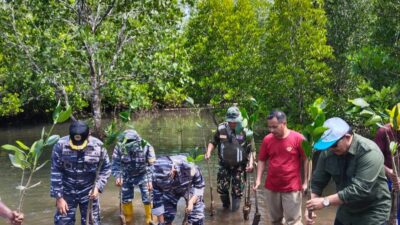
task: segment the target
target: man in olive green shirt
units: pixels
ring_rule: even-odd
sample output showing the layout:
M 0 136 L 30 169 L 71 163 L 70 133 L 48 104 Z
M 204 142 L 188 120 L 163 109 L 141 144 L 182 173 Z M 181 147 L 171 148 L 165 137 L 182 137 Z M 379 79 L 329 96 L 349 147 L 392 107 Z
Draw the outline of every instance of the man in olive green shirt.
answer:
M 372 141 L 357 134 L 353 134 L 349 125 L 340 118 L 336 117 L 325 120 L 324 127 L 328 128 L 314 146 L 315 150 L 330 150 L 328 151 L 322 151 L 319 157 L 317 165 L 312 177 L 311 188 L 312 191 L 311 198 L 306 204 L 306 211 L 305 215 L 307 224 L 314 224 L 316 216 L 315 211 L 331 206 L 338 206 L 336 217 L 334 225 L 383 225 L 388 221 L 391 202 L 384 169 L 384 158 L 378 146 Z M 337 193 L 325 197 L 321 197 L 323 189 L 327 186 L 331 178 L 335 181 Z M 309 218 L 308 211 L 314 212 L 312 218 Z

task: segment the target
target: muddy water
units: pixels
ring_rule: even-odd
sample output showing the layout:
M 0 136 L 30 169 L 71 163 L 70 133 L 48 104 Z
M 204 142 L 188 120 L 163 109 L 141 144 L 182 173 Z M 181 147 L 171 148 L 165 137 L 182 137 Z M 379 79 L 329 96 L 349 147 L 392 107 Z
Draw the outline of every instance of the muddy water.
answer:
M 195 113 L 170 111 L 156 114 L 148 114 L 134 120 L 134 125 L 138 132 L 155 147 L 157 154 L 169 154 L 184 153 L 196 147 L 203 148 L 203 137 L 196 123 L 200 122 Z M 50 166 L 47 165 L 35 174 L 33 183 L 42 182 L 39 186 L 29 190 L 23 208 L 26 219 L 25 225 L 48 225 L 53 224 L 53 216 L 55 208 L 55 200 L 49 197 L 50 175 Z M 245 221 L 241 210 L 235 213 L 223 209 L 216 190 L 216 182 L 217 162 L 214 154 L 211 165 L 212 182 L 216 212 L 214 216 L 209 216 L 210 196 L 209 182 L 207 164 L 200 162 L 199 164 L 206 181 L 205 197 L 206 207 L 206 215 L 205 224 L 209 225 L 232 224 L 251 224 L 255 211 L 254 195 L 251 196 L 252 206 L 249 220 Z M 20 170 L 12 167 L 6 154 L 0 153 L 0 199 L 13 209 L 17 207 L 19 192 L 15 187 L 19 185 L 21 174 Z M 119 225 L 119 189 L 114 186 L 114 178 L 110 177 L 104 193 L 101 196 L 101 212 L 103 225 Z M 43 126 L 47 127 L 51 124 L 36 124 L 32 125 L 1 127 L 0 132 L 0 144 L 13 143 L 17 140 L 21 140 L 30 145 L 34 140 L 38 139 Z M 144 211 L 140 198 L 140 193 L 136 189 L 134 203 L 134 218 L 135 224 L 144 224 Z M 335 213 L 335 208 L 329 208 L 318 212 L 318 219 L 316 224 L 327 225 L 333 224 Z M 269 224 L 267 219 L 266 210 L 268 206 L 265 200 L 264 189 L 260 188 L 258 193 L 259 209 L 261 216 L 261 224 Z M 211 129 L 215 129 L 209 115 L 201 115 L 208 138 L 212 134 Z M 184 202 L 182 199 L 178 205 L 178 213 L 174 224 L 181 224 L 183 218 Z M 67 135 L 68 124 L 57 125 L 54 134 Z M 51 150 L 49 149 L 42 157 L 43 161 L 49 159 Z M 0 225 L 7 224 L 4 220 L 0 219 Z M 107 150 L 111 157 L 112 149 Z

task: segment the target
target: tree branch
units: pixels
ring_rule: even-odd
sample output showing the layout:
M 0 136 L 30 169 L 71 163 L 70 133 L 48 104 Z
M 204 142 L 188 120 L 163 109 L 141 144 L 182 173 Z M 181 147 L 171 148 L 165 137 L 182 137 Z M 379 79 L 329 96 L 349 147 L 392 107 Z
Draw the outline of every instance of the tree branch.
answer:
M 96 17 L 94 23 L 95 25 L 92 31 L 95 32 L 96 32 L 97 28 L 100 26 L 103 21 L 111 12 L 114 7 L 116 0 L 112 0 L 114 1 L 109 5 L 107 9 L 103 15 L 99 20 L 100 21 L 97 21 L 98 15 Z M 97 13 L 99 14 L 100 8 L 100 3 L 98 9 Z
M 41 68 L 37 65 L 28 49 L 28 48 L 22 41 L 19 36 L 18 32 L 16 28 L 15 15 L 13 6 L 10 4 L 11 13 L 12 21 L 12 27 L 15 34 L 15 36 L 19 45 L 18 45 L 20 49 L 24 52 L 30 63 L 33 67 L 33 70 L 37 72 L 37 73 L 41 73 L 42 72 Z

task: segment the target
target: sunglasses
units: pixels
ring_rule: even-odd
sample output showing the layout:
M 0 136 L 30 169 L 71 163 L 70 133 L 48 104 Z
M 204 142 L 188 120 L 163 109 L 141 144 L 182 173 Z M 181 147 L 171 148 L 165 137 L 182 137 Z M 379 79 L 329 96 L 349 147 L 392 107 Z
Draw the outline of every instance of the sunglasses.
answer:
M 336 148 L 338 144 L 344 137 L 343 135 L 342 137 L 335 142 L 330 148 Z

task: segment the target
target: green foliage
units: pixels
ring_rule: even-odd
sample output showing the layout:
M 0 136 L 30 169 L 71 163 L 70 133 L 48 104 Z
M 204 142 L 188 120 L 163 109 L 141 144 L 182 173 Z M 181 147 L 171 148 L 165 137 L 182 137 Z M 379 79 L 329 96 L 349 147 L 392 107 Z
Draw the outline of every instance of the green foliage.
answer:
M 190 20 L 186 31 L 187 42 L 186 46 L 190 51 L 190 61 L 192 68 L 189 75 L 196 81 L 195 85 L 191 87 L 191 96 L 194 96 L 196 101 L 206 103 L 218 104 L 223 101 L 234 102 L 240 102 L 250 94 L 256 86 L 250 84 L 261 66 L 261 56 L 259 52 L 262 29 L 259 25 L 256 13 L 261 1 L 240 0 L 236 1 L 232 0 L 206 0 L 198 2 L 197 10 Z
M 330 46 L 326 44 L 326 19 L 323 7 L 318 0 L 315 5 L 311 1 L 301 0 L 294 0 L 284 1 L 275 1 L 270 13 L 267 22 L 267 30 L 265 44 L 263 51 L 265 56 L 263 63 L 266 67 L 264 76 L 257 77 L 257 84 L 267 90 L 262 93 L 262 99 L 267 99 L 269 105 L 274 108 L 278 107 L 291 113 L 293 118 L 299 118 L 301 123 L 305 112 L 304 107 L 312 103 L 316 96 L 320 96 L 322 93 L 329 98 L 333 91 L 328 87 L 333 78 L 326 61 L 332 58 L 332 50 Z
M 58 98 L 66 98 L 75 110 L 86 109 L 90 104 L 95 107 L 101 107 L 101 97 L 105 99 L 104 106 L 108 107 L 129 108 L 131 104 L 138 108 L 150 108 L 155 103 L 176 105 L 186 94 L 185 88 L 192 83 L 192 79 L 186 75 L 190 67 L 187 61 L 187 54 L 183 46 L 181 27 L 184 4 L 192 4 L 192 1 L 43 1 L 36 0 L 31 1 L 1 1 L 0 6 L 0 50 L 0 85 L 6 89 L 1 91 L 4 104 L 0 109 L 1 115 L 13 115 L 25 110 L 35 113 L 51 110 Z M 12 96 L 4 94 L 9 92 Z
M 21 184 L 17 187 L 20 191 L 20 199 L 18 209 L 18 211 L 21 211 L 24 197 L 27 190 L 32 188 L 40 184 L 40 182 L 35 184 L 31 185 L 31 180 L 35 172 L 42 168 L 49 161 L 47 160 L 40 165 L 38 165 L 41 156 L 44 150 L 52 146 L 59 140 L 60 136 L 51 134 L 54 127 L 57 123 L 61 123 L 67 120 L 71 115 L 72 109 L 67 105 L 66 110 L 62 110 L 59 102 L 53 114 L 53 125 L 47 133 L 43 127 L 40 139 L 35 141 L 30 148 L 21 141 L 16 141 L 16 145 L 4 144 L 6 145 L 1 146 L 2 149 L 9 152 L 9 158 L 13 166 L 22 170 Z M 28 173 L 24 173 L 27 169 Z
M 101 112 L 108 111 L 138 110 L 165 107 L 179 107 L 187 96 L 192 96 L 198 104 L 209 104 L 218 105 L 240 101 L 246 109 L 250 107 L 249 96 L 253 96 L 267 108 L 279 108 L 288 113 L 289 121 L 301 125 L 306 119 L 306 106 L 310 104 L 319 96 L 326 96 L 326 101 L 336 106 L 328 109 L 330 114 L 341 115 L 345 110 L 348 96 L 367 96 L 371 94 L 359 94 L 355 87 L 365 85 L 364 80 L 386 98 L 379 97 L 383 102 L 366 100 L 382 106 L 399 97 L 393 95 L 400 84 L 399 42 L 400 10 L 397 6 L 398 1 L 376 0 L 333 1 L 279 0 L 274 1 L 258 0 L 144 1 L 64 1 L 18 0 L 20 1 L 0 1 L 0 117 L 13 116 L 23 112 L 36 113 L 51 112 L 60 98 L 77 111 L 93 110 L 95 129 L 101 127 Z
M 60 101 L 59 101 L 53 113 L 53 122 L 54 124 L 58 123 L 62 123 L 69 119 L 72 113 L 72 109 L 71 106 L 67 105 L 65 111 L 62 111 L 62 107 L 61 106 Z
M 376 89 L 379 89 L 393 85 L 399 85 L 400 81 L 400 57 L 399 38 L 400 22 L 399 18 L 400 14 L 399 1 L 376 0 L 378 1 L 371 0 L 369 1 L 356 1 L 359 7 L 353 7 L 358 13 L 353 13 L 351 17 L 358 17 L 360 21 L 364 21 L 364 27 L 357 23 L 349 23 L 348 26 L 356 36 L 365 36 L 362 45 L 358 45 L 350 51 L 346 52 L 347 59 L 350 63 L 349 75 L 361 77 L 369 81 L 371 86 Z M 339 38 L 335 40 L 343 40 L 343 38 Z M 346 40 L 353 40 L 349 38 Z
M 358 85 L 360 78 L 357 74 L 352 73 L 352 61 L 349 57 L 349 55 L 353 55 L 357 50 L 362 48 L 368 44 L 372 33 L 373 33 L 373 23 L 376 17 L 373 12 L 374 8 L 374 0 L 354 0 L 350 1 L 344 0 L 329 0 L 324 2 L 324 7 L 327 18 L 327 41 L 330 46 L 332 46 L 335 58 L 328 61 L 329 66 L 330 66 L 335 77 L 330 84 L 333 88 L 334 95 L 332 97 L 332 102 L 336 102 L 338 109 L 334 114 L 344 110 L 343 108 L 346 104 L 346 99 L 340 97 L 353 94 L 353 87 Z
M 24 111 L 22 108 L 22 103 L 18 93 L 7 93 L 1 95 L 0 112 L 0 116 L 11 116 L 16 115 Z M 1 87 L 0 89 L 1 91 Z
M 350 116 L 355 124 L 360 124 L 364 127 L 368 127 L 371 135 L 375 134 L 377 128 L 383 124 L 389 122 L 390 116 L 387 112 L 387 109 L 396 104 L 398 100 L 398 96 L 400 95 L 400 90 L 398 85 L 394 85 L 391 87 L 384 87 L 380 90 L 376 90 L 372 88 L 368 82 L 363 82 L 356 88 L 357 98 L 347 100 L 350 104 L 348 108 L 346 113 Z
M 249 101 L 243 103 L 244 107 L 240 107 L 240 111 L 243 118 L 243 120 L 242 125 L 246 134 L 246 139 L 254 145 L 254 132 L 255 126 L 259 119 L 263 117 L 266 113 L 267 111 L 265 107 L 259 104 L 257 100 L 252 97 L 247 100 Z M 251 150 L 255 151 L 255 146 L 251 146 L 254 148 Z M 247 111 L 245 106 L 247 106 L 248 111 Z
M 127 111 L 123 111 L 119 113 L 119 119 L 115 119 L 104 129 L 106 136 L 104 142 L 105 147 L 108 149 L 113 147 L 118 141 L 124 147 L 126 140 L 122 137 L 123 131 L 130 128 L 133 129 L 133 125 L 129 124 L 131 121 L 131 112 L 132 111 L 128 110 Z
M 386 123 L 390 122 L 391 125 L 394 130 L 398 130 L 399 112 L 399 108 L 400 104 L 396 103 L 392 110 L 377 108 L 374 104 L 370 104 L 366 102 L 364 98 L 359 98 L 355 99 L 350 99 L 349 101 L 352 105 L 350 111 L 349 109 L 349 113 L 356 117 L 360 117 L 360 119 L 365 121 L 364 124 L 367 127 L 372 128 L 373 133 L 375 133 L 376 128 L 383 127 Z M 391 151 L 393 157 L 397 152 L 398 142 L 395 140 L 391 141 L 387 133 L 386 135 L 389 143 L 389 147 Z
M 201 148 L 196 147 L 195 149 L 190 150 L 189 155 L 187 157 L 188 162 L 194 163 L 194 164 L 203 160 L 204 160 L 204 156 L 203 151 Z
M 356 52 L 348 57 L 351 63 L 352 73 L 357 75 L 361 75 L 364 79 L 368 80 L 373 88 L 379 89 L 386 86 L 386 87 L 395 84 L 400 84 L 400 66 L 399 55 L 394 55 L 390 49 L 386 49 L 378 46 L 368 46 L 360 49 Z
M 325 122 L 326 118 L 324 111 L 326 104 L 325 100 L 322 98 L 318 98 L 307 109 L 308 113 L 311 118 L 311 123 L 307 125 L 302 129 L 302 133 L 305 138 L 302 143 L 302 147 L 304 150 L 306 155 L 309 160 L 312 160 L 313 148 L 314 143 L 318 140 L 327 128 L 323 127 L 323 123 Z
M 327 25 L 328 29 L 328 43 L 333 47 L 336 57 L 340 57 L 367 44 L 373 31 L 373 27 L 372 25 L 376 18 L 373 12 L 374 10 L 374 0 L 354 0 L 350 1 L 342 0 L 328 0 L 324 2 L 324 7 L 328 20 Z M 342 60 L 346 58 L 338 58 L 338 64 Z

